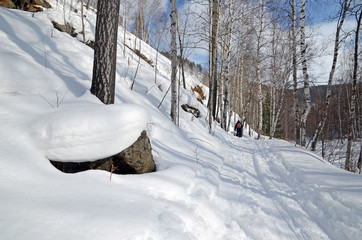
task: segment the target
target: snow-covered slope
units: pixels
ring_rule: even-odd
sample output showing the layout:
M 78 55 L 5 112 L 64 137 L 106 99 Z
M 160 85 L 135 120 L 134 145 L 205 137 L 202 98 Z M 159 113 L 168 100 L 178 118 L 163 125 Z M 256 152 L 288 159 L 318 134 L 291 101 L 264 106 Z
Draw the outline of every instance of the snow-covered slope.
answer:
M 169 94 L 159 107 L 170 83 L 168 76 L 169 61 L 159 56 L 159 73 L 155 83 L 154 68 L 141 60 L 133 92 L 129 89 L 137 68 L 138 59 L 128 48 L 124 57 L 122 51 L 122 39 L 120 35 L 117 65 L 116 102 L 114 107 L 104 106 L 90 92 L 93 51 L 75 39 L 54 29 L 49 19 L 63 16 L 63 12 L 57 8 L 36 14 L 0 8 L 0 213 L 0 239 L 10 240 L 25 239 L 206 239 L 359 239 L 362 234 L 362 177 L 336 168 L 307 151 L 283 141 L 257 141 L 247 136 L 240 139 L 226 133 L 217 126 L 211 136 L 205 124 L 206 110 L 187 90 L 182 92 L 181 101 L 200 108 L 201 117 L 197 119 L 187 112 L 180 110 L 180 127 L 176 127 L 170 120 L 169 113 L 170 103 Z M 88 156 L 95 154 L 101 157 L 112 153 L 114 144 L 121 148 L 132 143 L 133 135 L 145 128 L 150 138 L 158 172 L 142 175 L 113 175 L 111 182 L 107 171 L 90 171 L 74 174 L 63 174 L 53 167 L 47 159 L 50 149 L 57 149 L 56 156 L 67 161 L 76 155 Z M 142 44 L 143 53 L 150 59 L 154 56 L 154 50 Z M 105 134 L 112 126 L 115 131 Z M 127 41 L 134 42 L 130 34 Z

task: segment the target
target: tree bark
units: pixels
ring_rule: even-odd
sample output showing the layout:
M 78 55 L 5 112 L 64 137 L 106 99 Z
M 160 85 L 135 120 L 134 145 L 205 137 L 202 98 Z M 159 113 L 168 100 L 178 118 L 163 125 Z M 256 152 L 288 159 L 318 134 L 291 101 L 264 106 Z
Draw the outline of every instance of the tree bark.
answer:
M 301 49 L 302 67 L 303 76 L 304 82 L 304 86 L 303 91 L 304 89 L 305 105 L 302 114 L 301 118 L 300 131 L 300 143 L 302 147 L 306 146 L 306 126 L 307 118 L 311 108 L 311 98 L 310 93 L 309 78 L 307 66 L 306 52 L 305 35 L 305 0 L 301 0 L 301 14 L 300 18 L 301 26 L 301 41 L 300 45 Z
M 362 168 L 362 146 L 361 144 L 359 157 L 358 161 L 357 166 L 359 174 L 361 174 Z
M 357 88 L 357 76 L 358 64 L 359 42 L 359 34 L 361 22 L 362 14 L 362 8 L 359 13 L 359 15 L 357 19 L 357 24 L 355 37 L 354 58 L 353 76 L 352 79 L 352 90 L 350 102 L 349 124 L 348 125 L 348 139 L 346 155 L 345 169 L 349 171 L 351 171 L 350 163 L 351 159 L 351 152 L 352 142 L 354 138 L 354 128 L 355 110 L 356 106 Z
M 219 12 L 219 1 L 217 0 L 213 0 L 212 3 L 212 20 L 211 43 L 211 79 L 210 83 L 211 83 L 209 94 L 209 126 L 211 130 L 212 128 L 212 122 L 216 117 L 216 111 L 217 89 L 217 80 L 218 82 L 217 73 L 217 54 L 218 34 Z
M 170 0 L 171 2 L 171 12 L 170 16 L 171 20 L 171 69 L 171 113 L 170 115 L 173 122 L 177 125 L 177 95 L 177 87 L 178 83 L 177 78 L 177 55 L 176 34 L 176 0 Z
M 257 47 L 256 52 L 257 50 L 256 57 L 257 57 L 256 62 L 257 60 L 256 67 L 256 75 L 258 87 L 258 105 L 259 113 L 258 120 L 259 118 L 258 127 L 258 139 L 259 139 L 262 133 L 263 119 L 263 102 L 262 85 L 260 69 L 261 59 L 261 49 L 262 45 L 261 41 L 264 28 L 264 0 L 262 0 L 261 4 L 260 23 L 260 27 L 258 32 L 257 41 Z
M 115 86 L 116 62 L 117 46 L 118 21 L 119 15 L 120 0 L 98 0 L 95 39 L 93 70 L 91 93 L 98 97 L 104 104 L 114 104 Z
M 222 118 L 222 125 L 223 129 L 227 131 L 228 120 L 229 100 L 229 89 L 231 74 L 230 75 L 231 57 L 231 45 L 232 41 L 233 23 L 233 2 L 234 1 L 230 0 L 229 11 L 227 22 L 227 27 L 226 46 L 226 61 L 224 73 L 225 74 L 224 95 L 224 102 Z
M 184 61 L 183 48 L 181 35 L 180 30 L 179 24 L 179 20 L 177 12 L 176 11 L 177 27 L 178 37 L 179 41 L 180 53 L 180 62 L 181 66 L 182 78 L 183 88 L 186 89 L 186 84 L 184 68 Z
M 123 45 L 124 43 L 123 50 L 123 56 L 125 59 L 126 53 L 125 55 L 126 51 L 126 27 L 127 29 L 126 24 L 127 24 L 126 21 L 126 0 L 124 0 L 123 3 L 123 19 L 122 23 L 123 29 Z
M 298 96 L 298 92 L 297 71 L 297 53 L 296 48 L 297 50 L 296 31 L 296 15 L 295 4 L 295 0 L 292 0 L 291 4 L 292 8 L 292 46 L 293 58 L 292 62 L 293 72 L 293 92 L 294 100 L 293 98 L 294 118 L 294 136 L 296 144 L 300 144 L 299 127 L 299 117 Z
M 83 43 L 85 43 L 85 31 L 84 16 L 84 0 L 81 0 L 81 17 L 82 29 Z

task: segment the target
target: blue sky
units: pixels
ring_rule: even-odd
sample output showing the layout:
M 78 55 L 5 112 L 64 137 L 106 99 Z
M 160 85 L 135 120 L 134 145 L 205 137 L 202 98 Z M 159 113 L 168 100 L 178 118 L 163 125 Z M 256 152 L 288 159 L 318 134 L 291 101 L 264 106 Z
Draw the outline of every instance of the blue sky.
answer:
M 308 24 L 315 25 L 313 24 L 318 24 L 322 22 L 329 22 L 334 21 L 330 18 L 337 14 L 337 12 L 339 7 L 338 4 L 336 4 L 334 0 L 314 0 L 310 1 L 306 0 L 306 10 L 309 17 L 309 21 Z
M 313 26 L 322 23 L 326 23 L 334 21 L 331 17 L 336 14 L 339 7 L 338 0 L 306 0 L 306 25 Z M 200 52 L 195 52 L 188 58 L 191 60 L 202 64 L 202 66 L 206 68 L 208 59 L 207 56 L 200 54 Z M 186 0 L 176 0 L 178 8 L 181 8 Z M 299 17 L 299 12 L 300 0 L 296 0 L 298 12 L 296 17 Z M 283 0 L 288 2 L 291 0 Z
M 311 20 L 309 23 L 312 24 L 317 24 L 323 22 L 331 22 L 330 15 L 336 12 L 336 8 L 339 6 L 335 4 L 336 0 L 306 0 L 306 10 Z M 176 0 L 177 6 L 178 8 L 182 6 L 186 0 Z M 296 0 L 297 4 L 300 5 L 300 0 Z

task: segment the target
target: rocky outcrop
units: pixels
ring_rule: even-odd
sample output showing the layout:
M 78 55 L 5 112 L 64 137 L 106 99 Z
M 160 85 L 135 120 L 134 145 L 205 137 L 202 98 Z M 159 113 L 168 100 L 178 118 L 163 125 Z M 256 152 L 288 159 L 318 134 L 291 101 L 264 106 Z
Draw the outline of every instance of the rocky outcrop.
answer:
M 16 8 L 16 5 L 10 0 L 0 0 L 0 7 L 11 8 Z
M 55 28 L 60 31 L 63 32 L 67 33 L 73 37 L 76 37 L 77 35 L 77 33 L 76 33 L 74 28 L 68 23 L 67 23 L 64 25 L 61 24 L 55 21 L 52 21 L 52 23 L 54 27 Z
M 181 108 L 186 112 L 188 112 L 192 114 L 197 118 L 201 117 L 200 116 L 200 111 L 196 108 L 187 104 L 183 104 L 182 106 L 181 104 Z
M 111 172 L 111 171 L 116 174 L 141 174 L 145 173 L 154 172 L 156 168 L 152 155 L 152 150 L 150 142 L 145 130 L 137 140 L 137 141 L 129 147 L 125 149 L 121 152 L 113 156 L 106 158 L 94 161 L 82 162 L 63 162 L 50 160 L 51 164 L 55 167 L 61 171 L 65 173 L 75 173 L 92 169 L 103 170 Z
M 203 100 L 207 99 L 206 98 L 205 94 L 201 86 L 197 85 L 196 86 L 191 88 L 191 89 L 194 94 L 194 95 L 199 102 L 203 103 Z
M 42 8 L 51 8 L 51 5 L 45 0 L 0 0 L 0 6 L 2 7 L 11 8 L 15 8 L 26 11 L 35 12 L 42 11 Z

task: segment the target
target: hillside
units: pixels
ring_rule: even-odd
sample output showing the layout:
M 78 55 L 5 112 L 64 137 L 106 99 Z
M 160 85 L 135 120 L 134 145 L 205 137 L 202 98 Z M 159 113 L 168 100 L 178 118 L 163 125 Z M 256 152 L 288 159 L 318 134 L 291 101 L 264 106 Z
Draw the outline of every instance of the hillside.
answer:
M 123 37 L 119 37 L 119 48 L 117 62 L 116 101 L 112 109 L 103 105 L 90 92 L 93 57 L 92 49 L 75 38 L 55 30 L 50 20 L 63 20 L 63 9 L 54 0 L 49 2 L 55 7 L 37 14 L 0 8 L 0 222 L 0 239 L 9 240 L 35 239 L 39 240 L 56 239 L 202 239 L 208 240 L 241 239 L 269 240 L 312 239 L 359 239 L 362 234 L 362 176 L 338 169 L 307 150 L 279 140 L 256 140 L 244 134 L 242 139 L 225 132 L 215 123 L 215 130 L 210 135 L 205 121 L 207 110 L 189 91 L 181 91 L 181 102 L 199 108 L 201 116 L 197 119 L 191 114 L 180 110 L 180 127 L 175 126 L 169 119 L 170 95 L 166 96 L 163 103 L 159 106 L 170 84 L 169 76 L 170 64 L 168 59 L 158 54 L 157 77 L 155 81 L 155 68 L 129 50 L 140 42 L 127 32 L 126 53 L 123 57 Z M 141 175 L 113 175 L 111 182 L 109 172 L 93 170 L 75 174 L 65 174 L 52 167 L 47 158 L 49 153 L 56 153 L 57 158 L 64 160 L 74 157 L 78 158 L 91 156 L 104 157 L 112 154 L 114 150 L 110 145 L 126 146 L 132 143 L 135 134 L 145 129 L 151 141 L 157 172 Z M 142 42 L 142 54 L 155 64 L 156 51 Z M 87 30 L 91 40 L 94 29 L 95 16 L 89 12 Z M 80 16 L 67 10 L 67 17 L 77 26 Z M 188 88 L 200 82 L 192 74 L 187 73 Z M 134 90 L 129 89 L 134 80 Z

